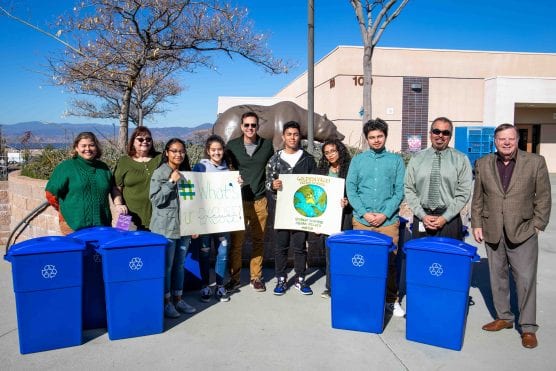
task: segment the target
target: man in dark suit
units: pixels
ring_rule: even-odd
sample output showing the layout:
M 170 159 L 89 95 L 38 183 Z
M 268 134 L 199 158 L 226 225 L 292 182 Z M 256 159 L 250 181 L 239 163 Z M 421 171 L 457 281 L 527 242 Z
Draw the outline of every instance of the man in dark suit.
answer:
M 533 349 L 538 343 L 535 333 L 538 328 L 536 321 L 536 283 L 538 252 L 538 233 L 546 228 L 549 221 L 551 206 L 551 187 L 547 167 L 544 157 L 518 150 L 518 134 L 516 128 L 509 124 L 501 124 L 495 130 L 495 145 L 498 152 L 485 156 L 477 161 L 475 171 L 476 175 L 472 203 L 472 217 L 471 222 L 475 240 L 480 243 L 484 240 L 488 258 L 493 299 L 497 317 L 494 321 L 483 326 L 483 330 L 496 331 L 513 328 L 514 316 L 510 307 L 510 288 L 509 271 L 510 267 L 515 281 L 519 311 L 519 325 L 521 329 L 522 346 Z

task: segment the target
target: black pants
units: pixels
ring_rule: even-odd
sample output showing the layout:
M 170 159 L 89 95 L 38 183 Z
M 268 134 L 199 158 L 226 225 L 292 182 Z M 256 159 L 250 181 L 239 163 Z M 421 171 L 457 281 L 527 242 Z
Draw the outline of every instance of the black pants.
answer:
M 419 223 L 422 220 L 414 216 L 413 220 L 412 233 L 413 238 L 428 237 L 447 237 L 457 239 L 463 241 L 464 236 L 463 234 L 461 217 L 458 213 L 458 215 L 449 221 L 439 230 L 425 230 L 425 232 L 419 232 Z
M 307 232 L 290 230 L 275 230 L 275 276 L 278 278 L 287 278 L 286 270 L 287 266 L 288 254 L 289 247 L 291 246 L 293 250 L 294 266 L 294 270 L 297 278 L 304 278 L 306 270 L 307 256 L 306 242 L 307 238 Z

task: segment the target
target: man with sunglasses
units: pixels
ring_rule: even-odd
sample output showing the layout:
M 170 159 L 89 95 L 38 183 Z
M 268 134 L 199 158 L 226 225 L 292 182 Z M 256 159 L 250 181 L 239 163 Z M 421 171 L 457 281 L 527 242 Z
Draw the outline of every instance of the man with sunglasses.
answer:
M 439 117 L 434 120 L 430 129 L 430 135 L 431 147 L 421 151 L 410 160 L 406 170 L 405 185 L 405 194 L 407 203 L 414 215 L 413 226 L 413 237 L 435 236 L 448 237 L 463 240 L 462 223 L 460 213 L 470 199 L 472 184 L 472 174 L 470 162 L 466 155 L 448 146 L 453 132 L 453 124 L 447 117 Z
M 232 168 L 239 170 L 243 180 L 242 189 L 242 194 L 245 228 L 251 230 L 252 250 L 250 262 L 250 285 L 257 292 L 266 292 L 266 287 L 262 277 L 262 270 L 264 246 L 264 233 L 268 214 L 267 209 L 267 200 L 265 196 L 265 168 L 268 161 L 274 153 L 272 141 L 261 137 L 257 133 L 259 126 L 259 118 L 255 112 L 245 112 L 241 118 L 241 126 L 242 136 L 229 141 L 226 147 L 232 161 Z M 242 264 L 242 249 L 245 238 L 245 231 L 231 232 L 231 247 L 229 251 L 230 280 L 226 286 L 226 290 L 235 291 L 240 285 L 240 275 Z

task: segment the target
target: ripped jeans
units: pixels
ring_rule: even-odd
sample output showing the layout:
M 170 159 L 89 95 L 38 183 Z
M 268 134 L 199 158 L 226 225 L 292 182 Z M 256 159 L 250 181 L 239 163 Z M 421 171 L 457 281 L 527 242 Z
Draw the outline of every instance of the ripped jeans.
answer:
M 178 239 L 168 239 L 170 243 L 166 250 L 165 282 L 165 298 L 170 298 L 171 295 L 176 296 L 181 296 L 183 291 L 184 279 L 185 274 L 184 267 L 185 258 L 190 244 L 191 238 L 190 236 L 185 236 Z
M 214 233 L 216 234 L 202 235 L 200 238 L 200 244 L 201 244 L 199 257 L 200 265 L 200 270 L 203 286 L 208 286 L 210 282 L 210 257 L 211 247 L 213 243 L 216 250 L 216 258 L 214 270 L 215 270 L 216 282 L 217 285 L 223 285 L 228 263 L 228 248 L 230 241 L 230 233 Z

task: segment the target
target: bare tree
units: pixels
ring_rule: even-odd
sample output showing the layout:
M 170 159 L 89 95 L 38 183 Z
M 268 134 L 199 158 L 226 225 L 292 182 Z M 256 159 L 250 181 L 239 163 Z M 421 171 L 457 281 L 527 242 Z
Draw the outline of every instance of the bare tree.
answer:
M 364 78 L 363 91 L 363 123 L 372 118 L 372 100 L 371 96 L 372 90 L 372 61 L 374 49 L 387 26 L 398 16 L 409 0 L 349 0 L 354 9 L 359 26 L 363 41 L 364 48 L 363 63 Z
M 247 17 L 247 10 L 232 6 L 225 1 L 215 0 L 85 0 L 76 5 L 72 14 L 61 16 L 57 23 L 58 31 L 53 34 L 28 25 L 62 42 L 66 47 L 63 54 L 50 58 L 49 63 L 54 83 L 64 87 L 73 93 L 95 98 L 74 100 L 73 109 L 67 113 L 102 118 L 119 117 L 118 145 L 124 149 L 127 142 L 129 119 L 140 126 L 147 115 L 163 112 L 160 105 L 181 91 L 181 87 L 172 76 L 178 71 L 191 71 L 203 67 L 213 68 L 212 59 L 214 52 L 225 52 L 229 57 L 240 56 L 260 66 L 270 73 L 287 72 L 287 66 L 279 59 L 275 59 L 267 48 L 265 35 L 255 33 L 253 25 Z

